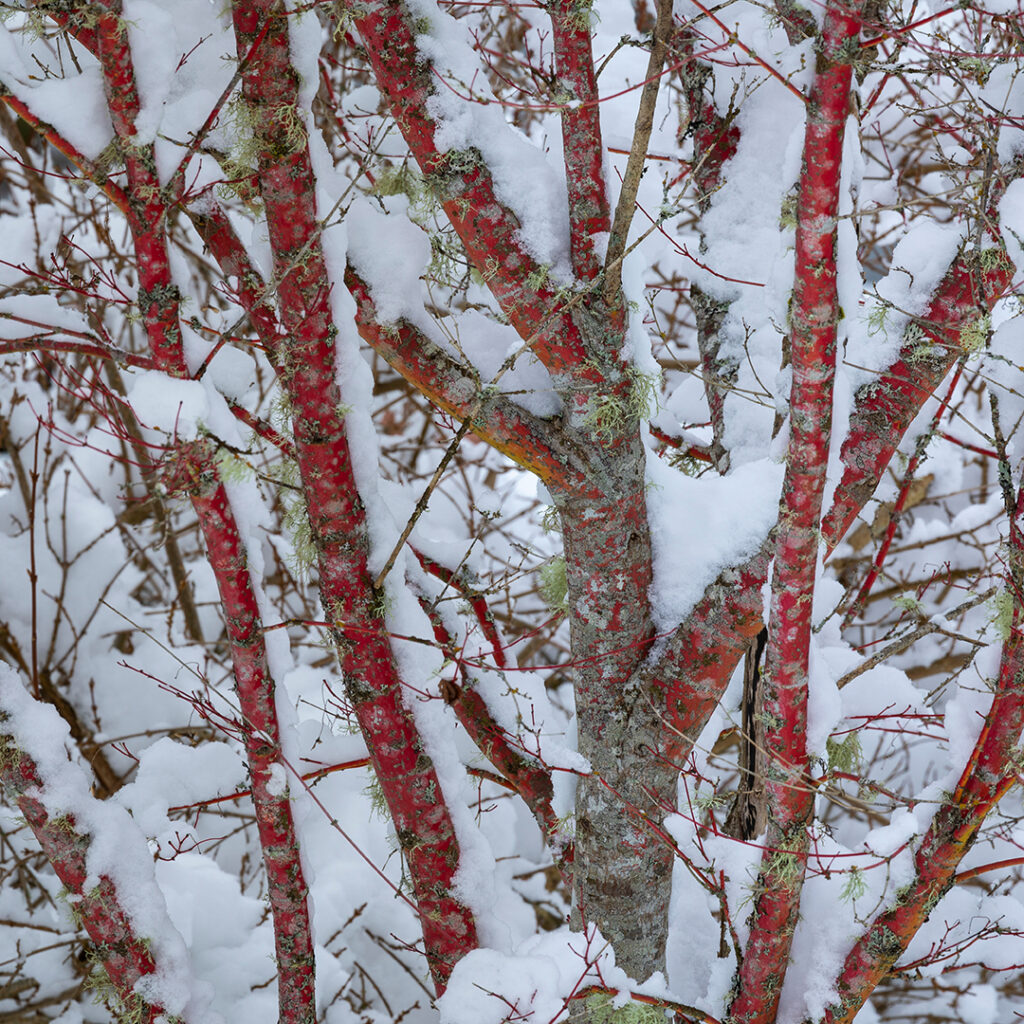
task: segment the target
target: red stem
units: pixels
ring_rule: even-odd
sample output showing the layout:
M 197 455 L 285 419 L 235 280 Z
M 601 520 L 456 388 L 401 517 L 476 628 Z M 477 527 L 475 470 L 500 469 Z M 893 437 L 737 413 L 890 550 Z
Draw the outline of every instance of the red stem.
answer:
M 587 355 L 579 328 L 569 314 L 558 309 L 557 292 L 545 279 L 536 262 L 521 246 L 518 219 L 497 200 L 490 172 L 480 162 L 477 151 L 455 154 L 439 152 L 435 140 L 435 123 L 427 113 L 427 102 L 438 86 L 433 64 L 417 49 L 411 16 L 400 0 L 384 0 L 355 21 L 379 87 L 388 98 L 392 112 L 411 151 L 424 174 L 442 187 L 442 206 L 471 259 L 520 336 L 531 341 L 532 350 L 554 375 L 569 374 L 584 363 Z M 452 156 L 466 156 L 467 170 L 452 160 Z
M 252 585 L 243 543 L 224 488 L 217 480 L 209 444 L 197 442 L 178 447 L 169 466 L 168 483 L 191 496 L 218 585 L 228 631 L 236 689 L 246 727 L 243 734 L 274 923 L 280 1018 L 284 1024 L 311 1024 L 315 1016 L 314 961 L 307 895 L 289 797 L 271 785 L 274 765 L 283 771 L 274 682 L 268 666 L 257 601 Z M 95 25 L 95 35 L 112 122 L 126 162 L 129 202 L 126 215 L 133 238 L 139 278 L 139 300 L 153 357 L 160 369 L 174 377 L 188 377 L 179 324 L 179 294 L 172 278 L 164 233 L 166 224 L 165 193 L 156 174 L 153 146 L 134 145 L 135 123 L 140 107 L 126 28 L 118 5 L 111 5 Z
M 960 884 L 991 871 L 1004 871 L 1008 868 L 1024 865 L 1024 857 L 1015 857 L 989 863 L 965 870 L 957 873 L 954 879 L 954 884 Z
M 421 567 L 426 571 L 451 587 L 466 598 L 484 634 L 491 646 L 493 658 L 498 668 L 504 668 L 507 662 L 502 641 L 484 595 L 475 588 L 469 580 L 465 571 L 455 572 L 416 550 L 414 553 Z
M 466 664 L 461 661 L 453 636 L 438 611 L 425 596 L 421 596 L 420 604 L 431 620 L 435 637 L 450 660 L 459 666 L 463 681 L 462 686 L 443 694 L 472 741 L 497 770 L 510 789 L 521 797 L 535 818 L 546 841 L 559 831 L 559 821 L 552 807 L 553 791 L 550 772 L 517 752 L 504 729 L 497 723 L 483 699 L 475 689 Z M 571 886 L 572 845 L 566 849 L 552 851 L 567 886 Z
M 402 376 L 439 408 L 460 420 L 470 415 L 479 396 L 480 382 L 477 375 L 432 344 L 415 326 L 404 321 L 385 327 L 378 322 L 370 288 L 352 265 L 345 270 L 345 284 L 357 304 L 356 324 L 362 338 Z M 534 473 L 548 486 L 579 491 L 589 486 L 588 458 L 579 449 L 562 442 L 550 423 L 533 416 L 506 398 L 496 394 L 484 400 L 474 416 L 473 433 L 523 467 Z
M 275 342 L 275 363 L 292 402 L 295 446 L 320 572 L 322 602 L 330 617 L 356 629 L 360 639 L 352 643 L 339 628 L 334 634 L 351 701 L 407 861 L 423 928 L 428 960 L 438 993 L 443 991 L 455 963 L 478 944 L 472 916 L 451 891 L 459 856 L 457 839 L 437 776 L 407 707 L 367 562 L 369 545 L 366 518 L 353 470 L 336 376 L 334 334 L 315 197 L 315 180 L 308 147 L 295 120 L 300 81 L 290 59 L 288 26 L 275 0 L 235 0 L 232 7 L 238 54 L 248 54 L 257 35 L 265 31 L 264 43 L 243 76 L 243 94 L 260 126 L 258 181 L 267 217 L 284 337 Z
M 930 428 L 919 440 L 915 451 L 908 464 L 901 487 L 891 513 L 886 531 L 871 568 L 867 574 L 856 596 L 844 615 L 843 622 L 845 626 L 861 613 L 873 586 L 879 575 L 892 543 L 917 472 L 926 455 L 927 443 L 936 432 L 942 417 L 945 413 L 962 373 L 962 362 L 952 377 L 946 393 L 934 415 Z
M 813 597 L 820 539 L 818 531 L 829 452 L 839 307 L 837 290 L 836 239 L 844 134 L 853 68 L 843 57 L 844 48 L 860 34 L 862 3 L 834 0 L 827 5 L 817 65 L 808 103 L 796 233 L 796 264 L 791 319 L 792 389 L 790 399 L 790 437 L 777 534 L 763 697 L 764 744 L 769 765 L 763 778 L 769 815 L 768 848 L 762 859 L 758 897 L 751 917 L 750 934 L 738 975 L 738 990 L 728 1016 L 739 1024 L 768 1024 L 775 1019 L 798 913 L 808 846 L 807 826 L 813 813 L 814 797 L 806 746 L 809 661 Z
M 563 151 L 568 193 L 572 263 L 576 275 L 583 280 L 592 280 L 600 273 L 601 261 L 594 249 L 594 236 L 611 231 L 610 212 L 604 177 L 600 111 L 589 27 L 583 23 L 588 13 L 572 0 L 556 0 L 548 9 L 552 21 L 555 67 L 560 85 L 571 93 L 568 104 L 561 108 Z
M 934 294 L 925 314 L 916 322 L 932 343 L 930 348 L 914 338 L 906 339 L 895 362 L 873 383 L 865 386 L 857 393 L 856 404 L 841 452 L 844 471 L 831 507 L 822 522 L 822 536 L 831 550 L 843 539 L 861 509 L 871 497 L 907 429 L 963 351 L 960 342 L 961 330 L 990 311 L 1012 282 L 1014 272 L 1001 241 L 996 243 L 1003 258 L 987 269 L 976 265 L 971 255 L 961 252 L 952 264 Z M 1018 159 L 995 185 L 990 201 L 993 222 L 997 222 L 994 207 L 1010 179 L 1024 171 L 1024 159 Z
M 987 814 L 1016 780 L 1013 757 L 1024 725 L 1024 691 L 1019 684 L 1024 672 L 1024 610 L 1019 596 L 1015 596 L 1012 626 L 1004 646 L 994 698 L 959 785 L 951 798 L 941 805 L 915 852 L 915 879 L 911 886 L 901 891 L 900 900 L 877 917 L 849 952 L 837 982 L 840 1001 L 830 1007 L 823 1018 L 825 1024 L 849 1024 L 878 983 L 888 974 L 928 916 L 952 885 L 988 868 L 955 876 L 956 868 L 971 847 Z M 1015 522 L 1010 532 L 1010 592 L 1015 591 L 1024 563 L 1024 546 L 1019 529 Z M 1024 489 L 1017 495 L 1016 521 L 1024 510 Z
M 126 912 L 122 909 L 116 885 L 107 875 L 100 876 L 99 884 L 86 891 L 87 859 L 92 837 L 78 829 L 72 815 L 66 814 L 57 819 L 52 818 L 36 794 L 43 795 L 45 787 L 34 761 L 25 751 L 16 751 L 10 747 L 10 738 L 0 735 L 0 746 L 7 747 L 0 759 L 0 782 L 27 821 L 60 881 L 73 897 L 76 915 L 102 959 L 103 968 L 122 1005 L 131 1012 L 131 1019 L 150 1024 L 163 1017 L 164 1011 L 161 1006 L 149 1003 L 134 990 L 140 979 L 155 972 L 157 967 L 145 938 L 137 936 Z

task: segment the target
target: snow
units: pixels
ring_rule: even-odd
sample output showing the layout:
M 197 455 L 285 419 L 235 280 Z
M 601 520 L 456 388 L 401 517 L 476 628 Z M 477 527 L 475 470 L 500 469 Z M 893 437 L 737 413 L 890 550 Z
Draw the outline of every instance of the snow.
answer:
M 652 600 L 657 632 L 666 633 L 686 617 L 708 587 L 724 569 L 741 563 L 758 551 L 776 520 L 783 468 L 767 459 L 741 467 L 728 476 L 694 479 L 652 457 L 648 459 L 648 507 L 654 552 L 654 578 Z M 690 541 L 699 537 L 699 547 Z
M 190 440 L 199 436 L 201 429 L 210 414 L 210 405 L 206 388 L 201 382 L 182 379 L 174 379 L 159 371 L 143 371 L 133 375 L 127 396 L 143 426 L 159 430 L 183 440 Z
M 411 0 L 408 6 L 422 31 L 416 38 L 417 49 L 430 61 L 442 84 L 427 101 L 427 112 L 436 120 L 435 145 L 440 153 L 478 149 L 491 175 L 497 199 L 514 213 L 520 224 L 519 239 L 540 266 L 547 266 L 553 279 L 562 284 L 572 280 L 569 258 L 569 223 L 564 198 L 564 177 L 560 169 L 528 138 L 509 125 L 478 71 L 480 62 L 469 46 L 459 24 L 432 0 Z M 468 88 L 480 102 L 465 102 Z M 529 180 L 530 188 L 522 188 L 523 180 Z
M 486 949 L 475 950 L 462 959 L 456 967 L 446 993 L 437 1001 L 441 1024 L 501 1024 L 508 1019 L 510 1009 L 526 1018 L 553 1022 L 562 1015 L 572 994 L 593 984 L 601 984 L 618 989 L 636 990 L 623 971 L 615 967 L 613 952 L 595 929 L 585 937 L 564 928 L 549 933 L 532 936 L 509 953 Z M 659 995 L 668 995 L 663 986 L 654 983 Z
M 59 133 L 87 158 L 96 160 L 111 140 L 112 132 L 103 92 L 102 77 L 96 61 L 83 51 L 77 51 L 81 72 L 77 73 L 74 68 L 64 68 L 65 78 L 40 78 L 29 54 L 35 49 L 22 33 L 14 33 L 0 25 L 0 82 L 28 106 L 35 116 L 54 126 Z M 53 55 L 43 53 L 44 62 Z
M 346 217 L 349 235 L 348 257 L 369 286 L 379 323 L 386 326 L 404 320 L 418 328 L 431 342 L 469 366 L 479 375 L 481 389 L 494 379 L 507 357 L 522 350 L 522 340 L 512 327 L 502 325 L 474 310 L 445 318 L 445 331 L 424 311 L 425 290 L 420 280 L 430 256 L 429 242 L 422 230 L 400 216 L 383 216 L 367 199 L 355 202 Z M 498 391 L 509 395 L 516 404 L 541 418 L 555 416 L 563 407 L 546 370 L 532 354 L 524 352 L 497 381 Z M 466 394 L 466 402 L 474 396 Z

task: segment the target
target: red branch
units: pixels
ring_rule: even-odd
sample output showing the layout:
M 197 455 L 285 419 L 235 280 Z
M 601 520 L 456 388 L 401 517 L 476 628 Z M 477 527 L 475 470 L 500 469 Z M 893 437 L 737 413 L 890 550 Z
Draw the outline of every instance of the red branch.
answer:
M 438 407 L 461 421 L 471 414 L 479 401 L 479 406 L 473 415 L 473 433 L 523 467 L 535 473 L 546 485 L 581 492 L 590 486 L 589 461 L 580 449 L 560 440 L 560 435 L 550 422 L 542 421 L 498 393 L 483 398 L 480 394 L 480 382 L 475 372 L 446 354 L 413 325 L 405 321 L 385 327 L 378 322 L 370 288 L 351 264 L 345 271 L 345 283 L 357 304 L 356 324 L 362 338 L 401 375 Z
M 728 1016 L 739 1024 L 768 1024 L 775 1019 L 798 914 L 808 845 L 807 825 L 813 813 L 814 789 L 810 783 L 806 735 L 812 607 L 820 537 L 818 531 L 828 461 L 839 310 L 837 287 L 836 240 L 844 133 L 853 67 L 843 59 L 843 47 L 860 34 L 862 3 L 834 0 L 827 5 L 817 65 L 808 102 L 796 232 L 796 263 L 791 319 L 792 389 L 790 399 L 790 437 L 777 532 L 763 695 L 764 742 L 768 764 L 764 780 L 769 817 L 766 849 L 758 881 L 760 892 L 751 917 L 750 934 L 738 975 L 738 990 Z
M 494 766 L 511 789 L 522 798 L 535 818 L 546 840 L 559 832 L 559 822 L 552 806 L 553 791 L 550 772 L 515 750 L 508 734 L 495 720 L 486 703 L 473 686 L 468 664 L 461 659 L 453 635 L 436 606 L 425 596 L 420 596 L 420 603 L 430 619 L 435 637 L 449 659 L 459 667 L 463 682 L 462 687 L 450 682 L 442 685 L 442 694 L 471 739 L 480 751 Z M 572 845 L 565 849 L 552 851 L 567 885 L 571 886 Z M 435 563 L 418 554 L 421 564 L 443 569 Z M 504 664 L 504 653 L 498 648 Z M 451 577 L 450 570 L 443 570 Z
M 4 87 L 0 85 L 0 99 L 23 120 L 65 157 L 105 193 L 118 209 L 127 214 L 129 202 L 124 190 L 105 176 L 94 163 L 82 154 L 51 126 L 33 113 L 24 102 L 6 91 Z
M 766 579 L 771 556 L 767 545 L 743 566 L 727 570 L 705 592 L 701 600 L 672 636 L 666 649 L 651 673 L 651 685 L 665 695 L 665 736 L 663 740 L 667 756 L 681 768 L 697 738 L 720 701 L 734 669 L 752 638 L 760 631 L 763 608 L 761 588 Z
M 340 629 L 334 632 L 349 694 L 408 865 L 423 927 L 428 960 L 438 992 L 442 992 L 456 961 L 478 944 L 472 916 L 451 891 L 460 852 L 438 779 L 407 707 L 367 563 L 368 543 L 366 516 L 353 472 L 335 366 L 335 330 L 329 308 L 328 277 L 321 246 L 315 196 L 315 179 L 306 142 L 296 142 L 295 116 L 300 81 L 290 59 L 288 26 L 275 0 L 235 0 L 232 10 L 238 54 L 248 54 L 257 35 L 267 33 L 257 56 L 243 74 L 243 96 L 257 114 L 260 134 L 258 181 L 266 212 L 284 336 L 275 346 L 275 361 L 292 403 L 296 454 L 307 500 L 311 532 L 319 560 L 322 602 L 330 617 L 358 630 L 361 639 L 351 643 Z
M 149 1003 L 134 990 L 140 979 L 155 972 L 157 967 L 145 938 L 136 935 L 130 919 L 123 909 L 114 882 L 103 874 L 98 885 L 86 891 L 87 859 L 92 837 L 77 829 L 73 816 L 66 814 L 57 819 L 52 818 L 39 798 L 45 788 L 34 762 L 28 754 L 13 747 L 10 737 L 0 734 L 0 782 L 27 821 L 60 881 L 74 898 L 75 913 L 102 959 L 103 968 L 121 1003 L 140 1024 L 152 1024 L 165 1013 L 161 1006 Z
M 956 880 L 955 869 L 971 847 L 987 814 L 1016 779 L 1014 755 L 1024 724 L 1024 612 L 1019 589 L 1024 561 L 1024 546 L 1018 524 L 1024 509 L 1024 488 L 1018 494 L 1010 532 L 1010 590 L 1015 593 L 1012 629 L 1004 644 L 999 675 L 992 704 L 956 791 L 938 810 L 914 855 L 915 881 L 901 892 L 899 901 L 877 917 L 848 954 L 837 982 L 840 1001 L 829 1008 L 822 1020 L 827 1024 L 849 1024 L 878 983 L 888 974 L 928 916 Z
M 193 478 L 185 481 L 206 543 L 208 558 L 215 574 L 228 632 L 236 690 L 243 719 L 243 736 L 274 924 L 281 1022 L 312 1022 L 315 1014 L 314 956 L 307 902 L 308 889 L 304 878 L 289 795 L 274 774 L 284 772 L 280 731 L 275 703 L 275 685 L 269 669 L 258 604 L 251 582 L 245 548 L 225 490 L 212 471 L 212 460 L 204 444 L 181 448 L 182 469 Z
M 473 265 L 477 268 L 520 336 L 531 341 L 533 351 L 556 377 L 580 368 L 587 358 L 580 330 L 570 315 L 557 309 L 556 292 L 518 239 L 519 221 L 496 197 L 492 177 L 476 150 L 440 153 L 435 142 L 436 125 L 427 113 L 427 102 L 438 84 L 432 62 L 417 49 L 411 16 L 400 0 L 384 0 L 355 21 L 379 86 L 389 100 L 391 110 L 410 149 L 424 174 L 440 190 L 444 211 L 459 236 Z
M 874 382 L 861 387 L 840 454 L 845 469 L 830 508 L 822 523 L 822 535 L 830 550 L 841 541 L 861 509 L 871 497 L 907 429 L 963 351 L 960 337 L 964 329 L 989 313 L 1012 282 L 1013 268 L 1001 240 L 996 239 L 996 259 L 987 265 L 981 264 L 981 254 L 963 250 L 950 266 L 934 294 L 926 312 L 914 321 L 929 341 L 906 337 L 896 361 Z M 998 223 L 997 204 L 1010 181 L 1024 173 L 1024 159 L 1018 157 L 993 183 L 988 202 L 989 223 Z
M 456 572 L 417 551 L 415 555 L 421 567 L 427 572 L 451 587 L 466 598 L 482 630 L 490 645 L 495 664 L 499 668 L 504 668 L 507 662 L 502 641 L 484 595 L 476 589 L 468 578 L 465 571 Z
M 845 612 L 843 622 L 847 624 L 862 611 L 872 588 L 880 574 L 899 525 L 911 488 L 918 470 L 926 456 L 928 441 L 934 436 L 962 375 L 962 361 L 951 380 L 944 397 L 933 416 L 930 429 L 919 438 L 915 452 L 908 464 L 896 501 L 893 506 L 886 531 L 872 564 L 856 596 Z
M 268 297 L 264 281 L 254 266 L 227 216 L 218 204 L 204 204 L 202 208 L 191 206 L 187 208 L 189 218 L 220 267 L 226 279 L 235 279 L 235 296 L 248 315 L 251 323 L 268 354 L 273 355 L 275 343 L 281 332 L 276 314 Z
M 555 67 L 560 85 L 571 93 L 561 111 L 563 149 L 568 195 L 573 269 L 579 278 L 592 281 L 602 268 L 594 248 L 594 235 L 610 232 L 610 213 L 604 178 L 600 113 L 589 26 L 580 23 L 588 13 L 572 0 L 558 0 L 548 8 L 552 20 Z
M 289 797 L 271 785 L 275 763 L 281 771 L 281 744 L 275 704 L 275 685 L 269 670 L 257 602 L 249 574 L 244 546 L 224 487 L 218 482 L 208 443 L 181 446 L 169 456 L 167 483 L 191 496 L 217 580 L 229 636 L 235 682 L 245 727 L 243 732 L 274 924 L 280 1019 L 287 1024 L 309 1024 L 315 1016 L 314 961 L 307 895 Z M 133 238 L 139 278 L 139 300 L 154 360 L 162 370 L 175 377 L 188 377 L 179 324 L 179 293 L 172 280 L 165 236 L 167 205 L 156 171 L 153 147 L 134 145 L 135 123 L 140 106 L 125 23 L 117 6 L 96 21 L 95 35 L 112 122 L 126 162 L 129 202 L 126 215 Z

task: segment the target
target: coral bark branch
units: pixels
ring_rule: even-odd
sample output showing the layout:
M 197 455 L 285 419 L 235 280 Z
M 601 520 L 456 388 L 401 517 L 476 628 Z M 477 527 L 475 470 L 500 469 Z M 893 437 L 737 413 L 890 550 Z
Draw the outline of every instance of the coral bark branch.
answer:
M 859 392 L 841 453 L 844 470 L 830 509 L 822 521 L 822 536 L 831 549 L 843 539 L 861 509 L 871 497 L 909 426 L 964 351 L 961 340 L 964 330 L 986 317 L 1013 282 L 1013 268 L 1001 239 L 995 238 L 994 260 L 982 264 L 982 254 L 972 250 L 961 250 L 938 286 L 925 313 L 914 321 L 927 340 L 907 334 L 896 360 L 876 381 L 863 387 Z M 1024 173 L 1024 158 L 1019 157 L 1001 170 L 990 191 L 986 222 L 998 224 L 997 205 L 1009 183 Z
M 550 6 L 555 65 L 560 87 L 569 94 L 559 97 L 564 104 L 561 114 L 563 151 L 569 202 L 571 252 L 574 272 L 581 280 L 592 280 L 600 272 L 600 260 L 595 248 L 595 237 L 610 231 L 610 214 L 604 174 L 600 113 L 589 22 L 590 12 L 572 0 L 558 0 Z
M 246 728 L 244 734 L 255 807 L 273 917 L 281 1021 L 290 1024 L 309 1024 L 315 1017 L 314 962 L 307 897 L 294 822 L 287 793 L 274 795 L 273 768 L 281 762 L 281 743 L 275 705 L 275 688 L 267 660 L 257 601 L 252 586 L 243 544 L 225 489 L 216 476 L 208 444 L 181 445 L 175 452 L 166 478 L 172 489 L 181 489 L 192 498 L 222 600 L 229 637 L 236 688 Z M 179 324 L 179 293 L 172 280 L 165 236 L 167 214 L 166 195 L 157 175 L 152 145 L 135 144 L 135 123 L 140 107 L 126 28 L 118 7 L 112 6 L 96 23 L 95 36 L 111 116 L 126 165 L 128 205 L 127 213 L 139 274 L 139 300 L 153 357 L 160 369 L 175 377 L 188 377 Z
M 977 837 L 986 816 L 1019 775 L 1014 755 L 1024 726 L 1024 607 L 1021 600 L 1021 583 L 1024 579 L 1024 546 L 1019 525 L 1024 509 L 1024 489 L 1018 491 L 1015 510 L 1011 518 L 1008 586 L 1014 597 L 1011 629 L 1004 645 L 992 703 L 963 775 L 952 797 L 941 805 L 914 853 L 915 874 L 912 883 L 901 892 L 900 898 L 875 919 L 849 952 L 836 983 L 839 998 L 822 1017 L 825 1024 L 850 1024 L 879 982 L 890 972 L 932 910 L 956 881 L 956 870 Z
M 767 848 L 762 861 L 749 938 L 737 978 L 737 993 L 728 1015 L 739 1024 L 767 1024 L 775 1019 L 799 908 L 814 799 L 806 746 L 811 616 L 820 539 L 819 526 L 829 452 L 838 319 L 836 244 L 843 143 L 853 69 L 842 54 L 861 29 L 861 4 L 836 0 L 827 6 L 818 60 L 808 102 L 796 234 L 796 261 L 791 320 L 792 389 L 790 399 L 790 438 L 775 545 L 766 665 L 761 692 L 766 766 L 764 784 L 768 810 Z
M 454 636 L 439 609 L 424 594 L 419 601 L 430 618 L 436 639 L 451 662 L 458 666 L 463 682 L 461 686 L 452 681 L 442 688 L 442 694 L 473 742 L 530 809 L 546 840 L 550 840 L 559 831 L 559 822 L 552 805 L 553 791 L 550 771 L 515 749 L 514 741 L 497 722 L 483 698 L 474 688 L 474 682 L 468 666 L 461 659 Z M 571 885 L 571 846 L 552 851 L 567 883 Z M 443 570 L 435 575 L 441 578 L 454 575 L 423 555 L 416 556 L 427 571 Z
M 402 376 L 439 408 L 459 419 L 463 419 L 476 409 L 472 425 L 473 433 L 526 469 L 532 471 L 547 485 L 576 491 L 588 486 L 588 462 L 579 448 L 563 437 L 556 422 L 541 420 L 496 392 L 480 400 L 478 375 L 443 351 L 413 325 L 405 321 L 385 327 L 376 319 L 375 308 L 369 286 L 350 265 L 345 272 L 345 283 L 357 304 L 356 325 L 363 339 Z
M 35 763 L 29 754 L 14 748 L 9 736 L 4 736 L 0 720 L 0 784 L 24 817 L 61 882 L 75 901 L 75 910 L 86 933 L 95 945 L 103 968 L 121 1004 L 132 1011 L 132 1019 L 147 1024 L 163 1018 L 163 1008 L 142 998 L 134 989 L 139 980 L 156 972 L 157 966 L 147 942 L 135 933 L 132 923 L 122 906 L 116 885 L 108 876 L 101 876 L 97 885 L 86 890 L 87 858 L 92 841 L 87 833 L 78 829 L 73 817 L 66 814 L 57 819 L 49 813 L 41 799 L 45 788 Z
M 428 101 L 443 84 L 438 84 L 434 62 L 417 48 L 412 15 L 401 0 L 386 0 L 354 21 L 380 88 L 388 98 L 392 112 L 411 151 L 429 182 L 437 189 L 446 215 L 458 234 L 469 257 L 521 337 L 531 340 L 532 350 L 557 378 L 579 367 L 586 355 L 582 335 L 572 316 L 557 310 L 557 295 L 534 258 L 527 253 L 518 237 L 519 219 L 497 198 L 493 178 L 477 150 L 441 152 L 436 142 L 437 124 L 428 113 Z
M 403 698 L 402 687 L 367 563 L 369 550 L 365 509 L 356 484 L 335 368 L 335 328 L 330 315 L 328 281 L 316 211 L 315 183 L 305 131 L 297 111 L 299 81 L 290 58 L 288 24 L 280 6 L 272 0 L 235 0 L 232 11 L 239 55 L 250 53 L 253 40 L 265 30 L 265 39 L 243 76 L 243 97 L 256 114 L 261 134 L 258 177 L 273 253 L 281 322 L 287 333 L 276 347 L 275 364 L 291 401 L 295 446 L 320 573 L 321 599 L 329 618 L 353 629 L 360 640 L 351 642 L 341 628 L 333 631 L 350 698 L 408 864 L 422 923 L 429 965 L 438 991 L 443 991 L 454 964 L 477 944 L 473 917 L 451 891 L 460 853 L 454 829 L 435 771 Z

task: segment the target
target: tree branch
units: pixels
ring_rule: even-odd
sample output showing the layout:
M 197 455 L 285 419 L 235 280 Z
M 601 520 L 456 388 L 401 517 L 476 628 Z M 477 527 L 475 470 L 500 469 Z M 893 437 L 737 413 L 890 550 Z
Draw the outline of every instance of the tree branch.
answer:
M 376 319 L 376 310 L 368 284 L 350 264 L 345 271 L 345 283 L 357 304 L 356 324 L 362 338 L 403 377 L 434 404 L 457 419 L 465 419 L 477 406 L 472 425 L 473 433 L 526 469 L 536 474 L 545 484 L 577 491 L 588 485 L 590 467 L 578 447 L 565 439 L 556 421 L 541 420 L 495 390 L 483 396 L 478 375 L 446 353 L 407 320 L 384 327 Z
M 367 563 L 369 548 L 366 515 L 355 479 L 336 374 L 334 328 L 329 307 L 329 285 L 316 209 L 315 181 L 303 122 L 295 119 L 300 81 L 291 63 L 287 19 L 276 0 L 234 0 L 232 10 L 238 54 L 249 54 L 254 39 L 265 31 L 265 40 L 243 76 L 243 96 L 258 117 L 260 136 L 258 182 L 266 210 L 284 336 L 274 344 L 274 362 L 292 404 L 295 447 L 320 572 L 321 600 L 329 618 L 345 625 L 333 631 L 351 703 L 362 730 L 408 866 L 421 919 L 429 964 L 438 992 L 442 992 L 455 963 L 478 943 L 472 916 L 451 891 L 459 857 L 457 839 L 439 781 L 405 702 L 387 631 Z M 350 643 L 346 629 L 361 638 Z
M 556 70 L 560 88 L 569 92 L 561 111 L 563 154 L 568 191 L 572 261 L 576 276 L 584 280 L 593 280 L 602 268 L 594 248 L 595 236 L 610 231 L 610 212 L 605 180 L 599 101 L 593 59 L 589 11 L 571 0 L 555 0 L 549 7 Z
M 275 687 L 268 664 L 258 608 L 242 540 L 225 489 L 217 480 L 210 444 L 202 442 L 178 447 L 171 455 L 165 476 L 170 487 L 189 494 L 197 514 L 222 601 L 231 648 L 233 670 L 241 711 L 247 726 L 244 737 L 274 925 L 280 1016 L 284 1024 L 311 1024 L 315 1016 L 313 947 L 305 884 L 290 799 L 271 785 L 274 766 L 281 762 L 281 742 L 275 704 Z M 125 160 L 130 201 L 126 215 L 132 235 L 138 268 L 140 302 L 153 356 L 161 370 L 176 378 L 188 377 L 179 323 L 179 293 L 173 282 L 165 238 L 167 207 L 156 171 L 153 145 L 134 145 L 135 123 L 140 107 L 126 27 L 117 4 L 97 20 L 95 31 L 108 105 Z
M 558 311 L 558 295 L 533 257 L 527 253 L 518 237 L 520 223 L 495 195 L 493 179 L 478 152 L 440 152 L 435 142 L 436 124 L 427 112 L 427 101 L 438 87 L 434 63 L 417 48 L 412 17 L 401 0 L 386 0 L 354 21 L 379 86 L 388 98 L 392 112 L 411 151 L 428 180 L 438 191 L 446 214 L 460 238 L 473 265 L 478 270 L 520 336 L 532 340 L 532 350 L 556 377 L 571 373 L 585 361 L 586 353 L 581 333 L 571 316 Z
M 843 539 L 858 513 L 870 499 L 910 424 L 963 352 L 960 338 L 965 328 L 987 315 L 1013 282 L 1013 267 L 1000 238 L 994 238 L 997 258 L 981 265 L 981 254 L 975 250 L 962 250 L 949 268 L 932 297 L 927 311 L 913 322 L 928 338 L 924 342 L 909 331 L 896 360 L 875 382 L 863 386 L 857 393 L 848 432 L 840 453 L 845 470 L 822 524 L 822 536 L 831 550 Z M 1020 157 L 1003 169 L 990 191 L 986 222 L 998 224 L 997 205 L 1008 184 L 1024 172 L 1024 158 Z
M 808 100 L 796 230 L 795 278 L 791 309 L 791 356 L 793 379 L 790 400 L 790 437 L 776 537 L 767 650 L 758 703 L 762 718 L 765 755 L 764 791 L 768 816 L 767 839 L 758 880 L 759 891 L 750 920 L 750 935 L 737 977 L 737 993 L 728 1015 L 739 1024 L 767 1024 L 775 1019 L 800 906 L 815 791 L 810 779 L 806 742 L 812 609 L 820 539 L 819 526 L 829 456 L 839 308 L 837 285 L 837 226 L 844 138 L 853 68 L 844 52 L 860 33 L 863 0 L 831 0 L 826 9 L 816 68 Z

